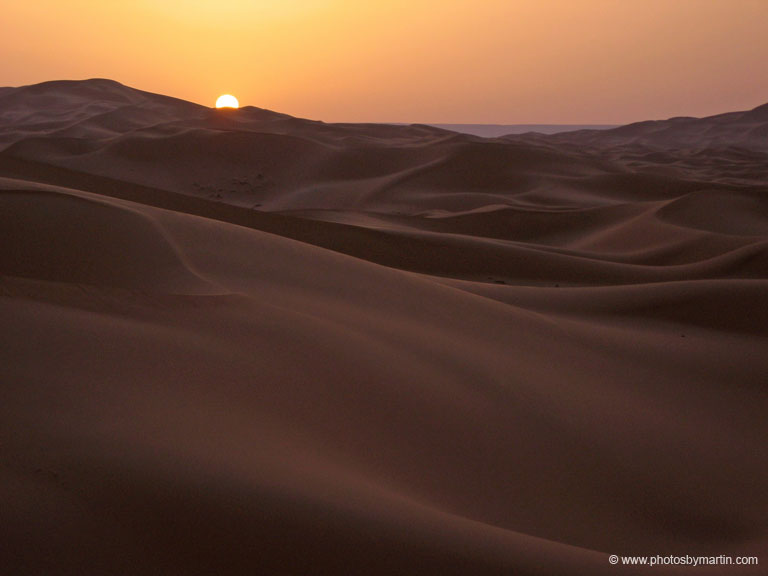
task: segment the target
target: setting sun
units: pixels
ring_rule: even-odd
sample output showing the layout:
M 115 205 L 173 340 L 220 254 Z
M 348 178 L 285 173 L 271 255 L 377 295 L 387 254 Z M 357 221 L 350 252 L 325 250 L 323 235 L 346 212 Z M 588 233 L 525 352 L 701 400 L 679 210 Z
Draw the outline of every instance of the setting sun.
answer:
M 238 100 L 234 96 L 227 94 L 219 96 L 216 102 L 216 108 L 239 108 L 239 104 Z

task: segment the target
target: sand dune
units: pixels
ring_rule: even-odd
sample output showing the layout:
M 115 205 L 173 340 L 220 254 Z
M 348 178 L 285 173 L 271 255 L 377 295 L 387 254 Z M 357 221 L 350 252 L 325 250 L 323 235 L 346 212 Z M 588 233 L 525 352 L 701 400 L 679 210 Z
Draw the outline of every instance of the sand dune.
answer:
M 101 79 L 0 90 L 0 354 L 0 470 L 3 572 L 25 574 L 645 574 L 759 574 L 759 567 L 638 568 L 610 566 L 608 554 L 757 556 L 768 563 L 767 351 L 768 213 L 764 150 L 754 139 L 765 120 L 764 108 L 706 119 L 685 119 L 590 133 L 515 136 L 489 140 L 425 126 L 328 125 L 254 108 L 220 112 Z M 696 139 L 714 126 L 731 140 L 725 153 L 720 139 Z M 738 172 L 722 168 L 728 157 L 741 158 Z
M 666 120 L 641 122 L 608 130 L 584 130 L 558 134 L 542 140 L 552 145 L 592 149 L 600 155 L 632 170 L 681 177 L 685 179 L 713 182 L 735 185 L 764 186 L 768 175 L 768 103 L 749 111 L 728 113 L 704 118 L 674 118 Z M 507 136 L 510 141 L 519 140 L 519 136 Z

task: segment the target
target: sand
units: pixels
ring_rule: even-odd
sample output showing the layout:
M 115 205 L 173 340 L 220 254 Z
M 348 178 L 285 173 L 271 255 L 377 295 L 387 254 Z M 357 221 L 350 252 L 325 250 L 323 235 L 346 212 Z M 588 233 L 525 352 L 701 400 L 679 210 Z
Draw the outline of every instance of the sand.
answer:
M 768 327 L 768 157 L 766 108 L 703 119 L 677 119 L 606 130 L 485 139 L 432 127 L 324 124 L 254 108 L 221 112 L 103 80 L 48 83 L 0 91 L 0 520 L 0 565 L 7 574 L 585 574 L 759 574 L 760 567 L 638 568 L 610 566 L 608 554 L 757 556 L 768 564 Z

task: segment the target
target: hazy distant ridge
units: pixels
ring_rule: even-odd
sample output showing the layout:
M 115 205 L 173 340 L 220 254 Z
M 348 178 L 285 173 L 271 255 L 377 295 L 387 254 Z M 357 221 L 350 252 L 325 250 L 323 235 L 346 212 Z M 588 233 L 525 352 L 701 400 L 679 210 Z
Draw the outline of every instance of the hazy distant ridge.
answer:
M 544 134 L 553 134 L 587 129 L 590 130 L 604 130 L 618 127 L 620 125 L 599 124 L 486 124 L 428 124 L 428 125 L 456 132 L 491 138 L 498 137 L 510 134 L 522 134 L 532 132 Z

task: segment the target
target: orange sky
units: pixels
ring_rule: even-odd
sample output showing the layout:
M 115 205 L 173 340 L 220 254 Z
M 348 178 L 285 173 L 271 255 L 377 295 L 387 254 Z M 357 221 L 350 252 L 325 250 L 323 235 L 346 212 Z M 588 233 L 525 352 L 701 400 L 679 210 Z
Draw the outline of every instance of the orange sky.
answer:
M 212 105 L 219 94 L 230 91 L 244 103 L 325 121 L 464 122 L 469 123 L 617 123 L 679 115 L 702 115 L 749 108 L 768 102 L 768 0 L 130 0 L 38 0 L 26 2 L 2 1 L 0 85 L 23 85 L 47 80 L 107 77 L 135 87 Z

